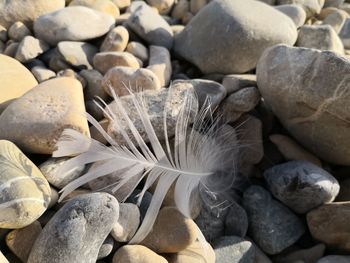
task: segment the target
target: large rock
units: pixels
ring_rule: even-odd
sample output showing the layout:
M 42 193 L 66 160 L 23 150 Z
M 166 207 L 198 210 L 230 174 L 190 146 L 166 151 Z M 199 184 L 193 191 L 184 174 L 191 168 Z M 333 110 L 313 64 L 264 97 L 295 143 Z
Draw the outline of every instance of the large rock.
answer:
M 100 248 L 115 223 L 117 222 L 119 214 L 119 206 L 117 200 L 112 196 L 106 193 L 94 193 L 79 196 L 68 201 L 51 219 L 46 225 L 34 244 L 28 259 L 28 263 L 70 263 L 74 262 L 95 263 L 97 259 Z
M 1 25 L 7 28 L 15 22 L 20 21 L 25 23 L 30 26 L 36 18 L 40 16 L 54 11 L 63 8 L 65 5 L 65 0 L 49 0 L 51 1 L 43 0 L 16 0 L 6 1 L 2 0 L 0 3 L 0 25 Z
M 12 142 L 4 140 L 0 140 L 0 186 L 0 228 L 22 228 L 32 223 L 42 215 L 48 207 L 50 200 L 50 188 L 48 183 L 40 171 Z
M 115 23 L 113 17 L 104 13 L 82 6 L 73 6 L 64 8 L 52 13 L 39 17 L 34 24 L 34 29 L 36 37 L 45 41 L 51 45 L 56 45 L 58 42 L 67 40 L 70 41 L 83 41 L 99 37 L 107 33 Z
M 63 77 L 46 81 L 37 86 L 12 103 L 5 110 L 0 116 L 0 138 L 9 140 L 14 142 L 23 150 L 34 153 L 51 154 L 55 149 L 56 142 L 65 128 L 73 128 L 87 135 L 89 134 L 88 125 L 86 119 L 82 114 L 85 110 L 82 88 L 80 82 L 72 78 Z
M 293 48 L 282 45 L 278 45 L 266 51 L 261 58 L 257 67 L 257 79 L 259 89 L 264 99 L 287 130 L 304 146 L 319 157 L 327 161 L 339 164 L 350 165 L 350 127 L 349 123 L 350 115 L 350 80 L 348 76 L 350 69 L 350 60 L 331 52 L 321 52 L 313 49 Z
M 0 107 L 0 113 L 7 105 L 10 101 L 19 97 L 34 87 L 38 84 L 36 80 L 29 70 L 16 60 L 10 57 L 0 54 Z
M 202 72 L 207 73 L 222 73 L 226 74 L 237 73 L 243 73 L 248 71 L 254 69 L 259 58 L 265 49 L 277 44 L 282 43 L 293 45 L 297 38 L 297 33 L 296 28 L 292 20 L 280 12 L 265 4 L 257 1 L 247 0 L 239 0 L 235 1 L 227 0 L 216 0 L 211 2 L 200 11 L 190 22 L 182 32 L 175 37 L 175 52 L 182 57 L 199 67 Z

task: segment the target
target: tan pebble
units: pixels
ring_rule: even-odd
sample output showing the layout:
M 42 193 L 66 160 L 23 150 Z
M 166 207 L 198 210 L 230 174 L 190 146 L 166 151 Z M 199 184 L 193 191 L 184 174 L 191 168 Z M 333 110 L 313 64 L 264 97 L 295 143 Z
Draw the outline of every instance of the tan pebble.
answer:
M 167 263 L 167 260 L 146 247 L 139 245 L 126 245 L 117 250 L 113 257 L 113 263 L 137 263 L 135 262 L 142 263 Z
M 129 43 L 128 44 L 126 50 L 128 52 L 132 54 L 136 57 L 140 59 L 143 63 L 144 62 L 148 61 L 148 51 L 146 47 L 142 44 L 138 42 L 133 41 Z
M 21 22 L 15 22 L 8 30 L 8 37 L 13 40 L 16 41 L 21 41 L 25 36 L 29 36 L 32 35 L 32 34 L 25 24 L 24 24 Z
M 74 0 L 70 2 L 69 6 L 85 6 L 110 15 L 114 18 L 118 17 L 120 14 L 119 8 L 111 1 L 109 0 Z
M 129 34 L 127 29 L 125 27 L 121 26 L 117 26 L 110 31 L 105 38 L 100 48 L 101 53 L 102 52 L 111 51 L 124 51 L 128 43 L 129 38 Z
M 188 0 L 179 0 L 175 5 L 172 11 L 171 16 L 178 19 L 182 19 L 185 15 L 186 13 L 190 11 L 190 4 Z
M 94 56 L 93 63 L 95 68 L 103 74 L 104 74 L 110 69 L 117 66 L 121 66 L 128 67 L 136 69 L 139 68 L 139 64 L 135 57 L 131 54 L 127 52 L 100 52 L 102 53 L 98 53 Z
M 171 59 L 169 51 L 165 48 L 160 46 L 152 46 L 151 44 L 150 48 L 150 52 L 149 65 L 147 68 L 148 69 L 154 73 L 158 78 L 162 87 L 167 86 L 170 82 L 172 71 Z

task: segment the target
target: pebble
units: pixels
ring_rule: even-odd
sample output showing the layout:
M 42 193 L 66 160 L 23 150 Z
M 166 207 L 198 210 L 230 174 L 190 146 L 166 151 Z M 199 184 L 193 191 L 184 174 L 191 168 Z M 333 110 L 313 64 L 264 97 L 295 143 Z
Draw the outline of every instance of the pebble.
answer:
M 99 37 L 105 34 L 110 30 L 114 23 L 114 19 L 111 16 L 89 8 L 81 6 L 73 6 L 71 7 L 67 7 L 54 12 L 39 17 L 34 23 L 34 30 L 36 37 L 48 43 L 53 46 L 62 41 L 83 41 Z M 50 31 L 46 29 L 50 27 Z
M 1 82 L 0 91 L 0 109 L 6 104 L 7 105 L 10 101 L 19 97 L 37 85 L 37 81 L 28 69 L 27 69 L 20 63 L 16 60 L 10 57 L 0 54 L 0 84 Z
M 140 224 L 140 211 L 137 205 L 130 203 L 121 203 L 119 209 L 119 217 L 118 221 L 114 226 L 112 229 L 111 233 L 110 233 L 114 239 L 118 242 L 129 242 L 136 232 Z
M 111 0 L 119 9 L 124 11 L 126 8 L 130 6 L 131 2 L 131 0 Z
M 129 34 L 127 29 L 123 26 L 118 26 L 109 31 L 109 32 L 105 38 L 100 48 L 100 51 L 103 52 L 117 51 L 121 52 L 125 50 L 128 44 L 129 38 Z
M 328 51 L 322 52 L 311 49 L 287 47 L 281 44 L 266 51 L 260 59 L 257 69 L 257 80 L 260 93 L 273 112 L 277 116 L 281 123 L 298 142 L 321 159 L 333 163 L 346 165 L 350 164 L 350 142 L 348 121 L 349 113 L 346 109 L 349 94 L 346 75 L 350 68 L 350 62 L 343 57 Z M 329 67 L 330 63 L 334 66 Z M 317 88 L 317 92 L 313 89 Z
M 15 143 L 23 150 L 33 153 L 52 154 L 56 147 L 55 146 L 64 128 L 73 128 L 87 135 L 89 134 L 88 126 L 85 116 L 78 114 L 85 111 L 82 88 L 80 82 L 72 78 L 62 77 L 43 82 L 9 105 L 0 116 L 0 138 L 7 139 Z
M 146 1 L 151 7 L 155 7 L 158 10 L 159 14 L 164 15 L 168 14 L 172 8 L 175 2 L 175 0 L 146 0 Z
M 8 56 L 11 57 L 15 57 L 16 52 L 19 45 L 19 43 L 18 42 L 14 42 L 8 41 L 7 46 L 6 45 L 4 52 L 3 50 L 3 54 Z
M 137 69 L 139 68 L 139 64 L 136 58 L 131 54 L 127 52 L 100 52 L 102 53 L 98 53 L 94 56 L 93 61 L 94 68 L 103 74 L 105 74 L 111 69 L 115 67 L 126 67 L 132 69 Z
M 173 34 L 171 29 L 168 23 L 155 11 L 151 7 L 146 4 L 142 2 L 138 3 L 136 2 L 131 5 L 132 7 L 134 4 L 134 9 L 127 21 L 127 26 L 131 28 L 135 33 L 149 44 L 151 45 L 162 46 L 170 50 L 173 45 Z
M 84 89 L 84 98 L 86 101 L 95 99 L 95 97 L 99 97 L 104 100 L 107 100 L 108 96 L 108 95 L 104 90 L 101 85 L 103 77 L 101 73 L 96 70 L 83 70 L 78 73 L 86 80 L 87 85 Z
M 206 5 L 208 4 L 208 1 L 206 0 L 190 0 L 190 9 L 191 13 L 195 15 L 196 14 Z
M 249 222 L 249 234 L 261 249 L 265 252 L 272 255 L 279 253 L 293 244 L 302 236 L 305 231 L 305 228 L 301 220 L 286 207 L 272 198 L 271 194 L 263 188 L 254 184 L 244 192 L 243 199 L 243 205 L 247 213 Z
M 23 228 L 14 230 L 7 234 L 6 239 L 6 244 L 15 255 L 23 262 L 27 262 L 31 249 L 35 241 L 43 229 L 38 221 L 34 221 L 33 223 Z
M 180 34 L 176 35 L 175 39 L 174 50 L 176 54 L 197 66 L 204 74 L 213 73 L 231 74 L 236 73 L 244 73 L 255 68 L 259 58 L 265 49 L 277 44 L 282 43 L 293 45 L 297 38 L 297 32 L 293 21 L 280 12 L 265 4 L 257 1 L 243 0 L 234 1 L 228 0 L 212 1 L 202 9 Z M 274 28 L 274 30 L 269 30 L 269 28 Z
M 247 214 L 243 207 L 242 207 L 237 203 L 233 201 L 232 203 L 231 201 L 230 207 L 225 219 L 225 235 L 228 236 L 235 236 L 242 237 L 242 238 L 246 236 L 248 229 L 248 219 Z
M 141 221 L 142 221 L 145 216 L 149 206 L 152 200 L 152 195 L 150 192 L 146 191 L 144 194 L 140 204 L 138 205 L 140 213 Z M 135 189 L 131 195 L 127 198 L 126 203 L 130 203 L 137 204 L 138 200 L 138 194 L 142 193 L 141 192 L 141 190 L 137 189 Z
M 105 240 L 101 246 L 98 253 L 98 258 L 96 259 L 101 259 L 105 258 L 111 254 L 113 250 L 114 246 L 114 242 L 113 238 L 109 235 Z
M 330 14 L 323 20 L 322 24 L 327 25 L 327 24 L 331 26 L 335 31 L 338 35 L 344 25 L 346 20 L 349 16 L 345 11 L 341 10 L 338 10 Z
M 120 14 L 119 8 L 111 1 L 109 0 L 74 0 L 69 3 L 69 6 L 84 6 L 107 14 L 113 17 L 113 18 L 117 18 Z
M 198 228 L 197 227 L 193 220 L 185 217 L 174 207 L 165 207 L 160 210 L 152 230 L 148 235 L 140 244 L 143 245 L 151 249 L 157 253 L 175 253 L 181 251 L 185 249 L 194 242 L 197 237 Z
M 326 244 L 327 248 L 339 251 L 346 253 L 350 253 L 350 238 L 348 234 L 350 230 L 350 227 L 348 223 L 348 219 L 350 214 L 350 202 L 337 202 L 335 203 L 325 204 L 311 211 L 307 215 L 307 221 L 309 229 L 313 238 L 316 240 Z
M 56 77 L 56 73 L 53 71 L 49 69 L 44 66 L 36 66 L 31 69 L 31 72 L 38 82 L 40 83 L 50 79 Z
M 339 191 L 339 184 L 333 176 L 318 166 L 306 161 L 291 161 L 272 167 L 264 172 L 264 177 L 272 194 L 283 203 L 296 212 L 303 214 L 325 203 L 333 202 Z
M 9 263 L 9 262 L 5 257 L 1 251 L 0 252 L 0 263 Z
M 172 17 L 178 19 L 182 19 L 189 10 L 190 12 L 190 2 L 187 0 L 179 0 L 172 10 L 171 15 Z
M 51 1 L 43 0 L 38 0 L 34 1 L 28 0 L 12 0 L 10 1 L 1 1 L 0 6 L 0 25 L 4 26 L 5 28 L 9 28 L 12 24 L 18 21 L 25 23 L 26 25 L 30 25 L 40 16 L 54 11 L 65 7 L 65 0 L 49 0 Z
M 343 44 L 346 49 L 349 49 L 350 47 L 350 18 L 347 18 L 342 28 L 339 33 L 339 36 L 342 41 Z
M 275 6 L 276 9 L 281 12 L 288 16 L 292 19 L 298 29 L 300 27 L 305 24 L 306 18 L 306 13 L 303 8 L 299 5 L 295 4 L 290 4 L 292 5 L 281 5 Z
M 119 211 L 119 206 L 117 200 L 112 196 L 106 193 L 94 193 L 79 196 L 67 202 L 53 217 L 46 225 L 34 244 L 28 259 L 28 263 L 43 263 L 56 262 L 65 263 L 78 262 L 95 263 L 97 259 L 100 248 L 115 223 L 118 219 Z
M 42 54 L 48 50 L 49 50 L 49 46 L 44 42 L 38 39 L 31 36 L 27 36 L 23 38 L 23 39 L 19 44 L 16 51 L 15 58 L 17 60 L 23 63 L 27 62 L 33 59 Z
M 62 41 L 57 44 L 57 49 L 59 53 L 63 57 L 65 62 L 74 67 L 80 69 L 92 69 L 92 64 L 93 58 L 98 51 L 98 50 L 95 46 L 85 42 L 71 41 Z
M 317 263 L 350 263 L 350 256 L 333 255 L 329 255 L 329 256 L 324 257 L 320 259 Z
M 243 88 L 250 87 L 255 87 L 257 86 L 256 79 L 256 75 L 250 74 L 230 74 L 232 75 L 227 75 L 223 77 L 222 84 L 226 89 L 228 94 L 234 93 L 235 92 Z
M 133 263 L 137 262 L 148 263 L 167 263 L 168 261 L 163 257 L 159 255 L 158 255 L 150 249 L 144 246 L 140 245 L 126 245 L 117 250 L 118 251 L 114 254 L 112 263 L 121 263 L 119 262 L 128 263 Z
M 314 0 L 302 0 L 298 1 L 292 0 L 277 0 L 277 3 L 278 5 L 293 4 L 296 2 L 298 2 L 303 8 L 306 12 L 307 16 L 307 18 L 309 18 L 315 15 L 320 13 L 324 3 L 324 1 Z
M 310 25 L 305 25 L 300 28 L 296 45 L 300 47 L 312 48 L 322 50 L 327 50 L 332 51 L 339 54 L 344 54 L 344 48 L 343 44 L 341 40 L 333 28 L 329 25 L 316 25 L 308 26 Z
M 254 247 L 252 243 L 240 237 L 232 236 L 224 236 L 214 241 L 214 248 L 216 256 L 216 262 L 225 263 L 254 263 L 255 255 L 255 251 Z
M 129 42 L 126 48 L 126 51 L 132 54 L 143 62 L 147 62 L 149 58 L 148 51 L 148 50 L 143 44 L 138 42 L 132 41 L 133 42 Z
M 143 68 L 137 69 L 129 67 L 121 67 L 117 66 L 119 67 L 114 67 L 109 70 L 105 75 L 102 82 L 102 86 L 108 94 L 112 95 L 110 89 L 111 87 L 115 91 L 117 95 L 122 96 L 129 95 L 129 91 L 126 89 L 125 85 L 130 89 L 135 91 L 140 87 L 142 87 L 142 90 L 152 90 L 156 91 L 161 88 L 159 79 L 153 72 L 147 69 Z
M 155 74 L 159 80 L 162 87 L 167 86 L 169 85 L 172 73 L 172 70 L 171 59 L 169 51 L 165 47 L 159 46 L 155 46 L 151 45 L 149 48 L 150 51 L 148 67 L 147 68 Z
M 50 188 L 48 183 L 40 171 L 21 151 L 16 145 L 9 141 L 4 140 L 0 140 L 0 157 L 1 163 L 0 170 L 1 200 L 0 228 L 8 228 L 13 229 L 22 228 L 31 224 L 42 215 L 47 208 L 50 201 Z
M 31 36 L 32 34 L 31 32 L 26 25 L 19 21 L 11 25 L 7 32 L 9 38 L 14 41 L 18 42 L 22 41 L 23 38 L 27 36 Z
M 296 160 L 302 160 L 310 162 L 322 168 L 322 164 L 320 160 L 314 155 L 305 149 L 294 140 L 291 138 L 287 136 L 280 134 L 273 134 L 269 136 L 270 141 L 275 145 L 276 145 L 278 149 L 282 154 L 285 159 L 289 161 Z
M 299 260 L 303 262 L 318 262 L 319 259 L 324 255 L 326 246 L 323 244 L 319 244 L 306 249 L 299 249 L 289 253 L 282 253 L 282 255 L 279 255 L 273 258 L 274 262 L 277 263 L 294 263 Z
M 75 179 L 76 179 L 81 176 L 85 168 L 85 166 L 76 167 L 73 169 L 68 173 L 64 174 L 58 173 L 58 171 L 65 163 L 71 159 L 71 158 L 67 157 L 64 157 L 60 158 L 50 158 L 39 166 L 39 168 L 43 174 L 50 184 L 59 189 L 61 189 L 69 183 Z

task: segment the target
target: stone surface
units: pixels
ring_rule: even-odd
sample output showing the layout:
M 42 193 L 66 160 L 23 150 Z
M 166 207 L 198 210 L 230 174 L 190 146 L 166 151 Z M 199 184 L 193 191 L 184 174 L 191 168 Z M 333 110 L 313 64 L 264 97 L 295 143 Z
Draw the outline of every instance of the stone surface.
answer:
M 106 73 L 103 79 L 102 84 L 103 87 L 108 94 L 112 95 L 110 88 L 111 88 L 115 91 L 117 95 L 122 96 L 129 95 L 129 91 L 126 89 L 128 88 L 134 91 L 141 87 L 143 91 L 148 90 L 152 90 L 156 91 L 161 88 L 160 83 L 156 75 L 151 71 L 147 69 L 141 68 L 142 69 L 137 69 L 129 67 L 113 67 Z
M 324 257 L 320 259 L 317 263 L 350 263 L 350 256 L 333 255 L 329 255 L 329 256 Z
M 306 18 L 306 13 L 303 8 L 299 5 L 293 4 L 289 5 L 283 5 L 275 6 L 276 9 L 281 12 L 288 16 L 292 19 L 296 26 L 298 28 L 303 25 L 304 25 Z
M 300 261 L 305 262 L 316 263 L 324 255 L 326 246 L 323 244 L 319 244 L 312 247 L 305 249 L 300 249 L 293 251 L 289 253 L 282 253 L 282 254 L 275 257 L 273 259 L 275 263 L 294 263 L 299 260 Z
M 150 249 L 141 245 L 126 245 L 117 250 L 117 251 L 114 255 L 113 259 L 113 263 L 121 263 L 119 262 L 128 263 L 133 263 L 137 262 L 148 263 L 167 263 L 168 261 L 164 258 L 162 256 L 158 255 Z
M 172 8 L 174 4 L 175 1 L 173 0 L 146 0 L 146 1 L 151 7 L 155 7 L 161 15 L 168 14 Z
M 49 49 L 49 46 L 44 42 L 38 39 L 31 36 L 27 36 L 23 38 L 23 39 L 19 44 L 17 48 L 15 56 L 16 60 L 17 60 L 24 63 L 29 61 L 35 58 Z
M 306 161 L 291 161 L 272 167 L 264 172 L 264 177 L 272 194 L 283 203 L 296 212 L 301 214 L 306 213 L 312 209 L 317 207 L 325 203 L 333 202 L 339 191 L 339 183 L 332 175 L 318 166 Z
M 117 18 L 120 14 L 119 8 L 111 1 L 109 0 L 74 0 L 69 3 L 69 6 L 83 6 L 88 7 L 93 9 L 107 14 L 113 17 L 113 18 Z
M 140 222 L 140 211 L 137 205 L 130 203 L 124 203 L 120 204 L 120 210 L 118 222 L 115 224 L 111 232 L 112 237 L 117 241 L 120 242 L 129 242 L 136 232 L 139 226 Z
M 271 194 L 263 188 L 259 186 L 253 185 L 244 192 L 243 201 L 244 208 L 245 208 L 248 215 L 249 225 L 249 234 L 261 249 L 268 254 L 276 254 L 295 243 L 300 238 L 304 232 L 305 228 L 301 220 L 286 207 L 272 198 Z
M 20 42 L 24 37 L 32 35 L 31 31 L 30 31 L 26 25 L 19 21 L 11 25 L 9 29 L 8 30 L 8 36 L 11 40 L 15 41 Z
M 14 230 L 7 234 L 6 239 L 6 243 L 7 245 L 14 254 L 23 262 L 27 262 L 31 249 L 35 241 L 43 229 L 38 221 L 34 221 L 33 223 L 26 227 L 19 229 Z
M 43 0 L 13 0 L 9 1 L 0 1 L 0 24 L 7 28 L 15 22 L 20 21 L 30 26 L 36 18 L 40 16 L 54 11 L 63 8 L 65 5 L 65 0 L 49 0 L 51 1 Z
M 185 217 L 174 207 L 165 207 L 160 210 L 152 230 L 148 235 L 140 244 L 143 245 L 151 249 L 157 253 L 175 253 L 183 250 L 193 243 L 197 237 L 197 233 L 198 229 L 195 223 L 190 219 Z
M 114 246 L 114 242 L 113 238 L 109 235 L 105 240 L 99 250 L 98 257 L 97 259 L 101 259 L 105 258 L 110 255 L 113 250 Z
M 223 78 L 222 83 L 222 84 L 226 89 L 228 94 L 230 94 L 239 90 L 246 87 L 255 87 L 257 86 L 256 79 L 256 75 L 248 74 L 233 74 L 231 75 L 227 75 Z
M 312 48 L 322 50 L 327 50 L 335 52 L 339 54 L 344 54 L 344 47 L 342 42 L 333 28 L 329 25 L 305 25 L 300 28 L 296 45 L 300 47 Z
M 102 99 L 106 101 L 108 99 L 108 95 L 103 88 L 101 84 L 102 83 L 103 75 L 99 72 L 96 70 L 83 70 L 78 73 L 86 80 L 87 84 L 87 85 L 84 89 L 84 99 L 87 101 L 92 100 L 96 97 L 100 97 Z
M 171 15 L 172 17 L 178 19 L 182 19 L 186 13 L 190 11 L 190 2 L 186 0 L 179 0 L 172 10 Z
M 216 257 L 216 262 L 225 263 L 254 263 L 255 255 L 255 251 L 254 247 L 251 242 L 247 241 L 242 238 L 234 236 L 223 236 L 215 241 L 214 246 Z
M 54 46 L 61 41 L 83 41 L 99 37 L 107 33 L 114 24 L 114 20 L 111 16 L 89 8 L 81 6 L 73 6 L 71 7 L 67 7 L 46 15 L 41 16 L 34 22 L 34 30 L 36 37 Z M 46 29 L 50 28 L 50 30 Z
M 127 24 L 132 30 L 149 44 L 153 45 L 166 47 L 167 49 L 171 49 L 173 45 L 173 34 L 171 29 L 168 23 L 155 11 L 151 7 L 144 3 L 140 2 L 134 2 L 132 5 L 132 9 L 131 16 L 127 19 Z
M 4 140 L 0 140 L 0 158 L 1 162 L 0 171 L 0 180 L 1 190 L 0 200 L 1 204 L 0 223 L 0 228 L 9 228 L 13 229 L 22 228 L 32 223 L 42 215 L 49 205 L 50 199 L 50 188 L 48 183 L 40 171 L 20 150 L 16 145 L 9 141 Z
M 149 56 L 148 54 L 148 50 L 143 44 L 138 42 L 132 41 L 133 42 L 129 42 L 126 48 L 126 51 L 132 54 L 136 57 L 140 59 L 143 63 L 144 62 L 148 61 Z
M 51 154 L 55 149 L 56 143 L 64 129 L 69 127 L 77 130 L 89 136 L 88 124 L 85 117 L 81 113 L 85 112 L 82 88 L 81 84 L 75 79 L 62 77 L 46 81 L 37 86 L 15 101 L 9 106 L 5 110 L 0 117 L 0 138 L 10 140 L 16 143 L 22 149 L 29 152 L 36 153 Z
M 93 58 L 98 51 L 98 50 L 95 46 L 85 42 L 69 41 L 62 41 L 58 43 L 57 48 L 58 51 L 62 56 L 67 63 L 79 69 L 92 69 L 92 64 Z
M 69 183 L 80 176 L 85 168 L 85 166 L 76 167 L 73 169 L 68 173 L 64 174 L 58 173 L 58 171 L 67 161 L 71 159 L 72 158 L 66 157 L 62 157 L 64 158 L 51 158 L 46 161 L 39 166 L 39 168 L 49 183 L 59 189 L 61 189 Z
M 31 72 L 39 83 L 40 83 L 49 79 L 56 77 L 56 73 L 53 71 L 45 67 L 41 66 L 36 66 L 31 69 Z
M 340 33 L 341 30 L 344 25 L 346 20 L 349 16 L 345 11 L 341 10 L 338 10 L 330 14 L 323 20 L 322 24 L 330 25 L 334 29 L 337 34 Z
M 239 204 L 235 202 L 231 202 L 231 205 L 225 219 L 225 235 L 228 236 L 232 236 L 245 237 L 247 233 L 248 227 L 248 219 L 246 211 Z
M 263 98 L 277 117 L 294 138 L 306 148 L 319 157 L 329 162 L 346 165 L 350 164 L 349 112 L 349 79 L 347 75 L 350 69 L 350 61 L 332 52 L 322 52 L 315 50 L 300 48 L 292 48 L 282 45 L 278 45 L 266 51 L 260 60 L 257 69 L 258 86 Z
M 291 138 L 287 136 L 280 134 L 274 134 L 269 136 L 270 141 L 276 145 L 278 149 L 282 154 L 285 159 L 289 161 L 294 160 L 302 160 L 310 162 L 322 168 L 322 164 L 320 160 L 314 155 L 309 152 Z
M 348 18 L 344 23 L 344 24 L 339 34 L 339 38 L 340 37 L 345 48 L 348 49 L 350 48 L 350 18 Z
M 127 29 L 125 27 L 121 26 L 117 26 L 110 31 L 109 32 L 105 38 L 100 48 L 101 53 L 102 52 L 115 51 L 120 51 L 118 52 L 124 51 L 128 43 L 129 38 L 129 34 Z
M 349 253 L 350 249 L 350 238 L 348 234 L 350 230 L 350 225 L 348 224 L 348 220 L 350 212 L 350 202 L 337 202 L 323 205 L 311 211 L 307 215 L 307 221 L 312 237 L 316 240 L 320 241 L 326 245 L 328 249 L 333 249 L 345 253 Z
M 306 12 L 307 16 L 308 19 L 316 14 L 319 14 L 323 6 L 325 1 L 323 0 L 277 0 L 277 4 L 279 5 L 290 4 L 297 4 L 301 5 Z
M 102 53 L 98 53 L 94 56 L 93 61 L 94 68 L 103 74 L 107 73 L 109 70 L 115 67 L 126 67 L 132 69 L 137 69 L 139 68 L 139 64 L 136 58 L 131 54 L 127 52 L 100 52 Z
M 21 96 L 32 88 L 37 85 L 37 82 L 32 74 L 20 63 L 14 59 L 10 57 L 0 54 L 0 84 L 1 82 L 0 91 L 0 112 L 3 106 L 10 101 Z
M 152 46 L 152 44 L 149 48 L 150 51 L 148 67 L 146 68 L 148 69 L 154 73 L 158 78 L 162 87 L 167 87 L 170 82 L 172 71 L 171 59 L 169 51 L 165 47 L 157 46 Z
M 124 10 L 128 7 L 130 6 L 131 2 L 131 0 L 111 0 L 120 10 Z
M 101 246 L 111 230 L 113 226 L 118 219 L 119 207 L 117 200 L 112 196 L 106 193 L 94 193 L 80 196 L 68 201 L 54 216 L 46 225 L 34 244 L 27 263 L 41 263 L 58 262 L 62 263 L 81 262 L 82 260 L 87 263 L 95 263 L 97 259 L 99 250 Z
M 196 65 L 204 73 L 221 73 L 225 74 L 240 73 L 246 72 L 255 68 L 258 60 L 265 49 L 274 45 L 281 43 L 292 45 L 295 43 L 297 36 L 296 28 L 293 21 L 280 12 L 267 5 L 257 1 L 247 0 L 229 1 L 231 0 L 215 0 L 206 5 L 190 22 L 182 32 L 176 36 L 174 49 L 177 54 Z

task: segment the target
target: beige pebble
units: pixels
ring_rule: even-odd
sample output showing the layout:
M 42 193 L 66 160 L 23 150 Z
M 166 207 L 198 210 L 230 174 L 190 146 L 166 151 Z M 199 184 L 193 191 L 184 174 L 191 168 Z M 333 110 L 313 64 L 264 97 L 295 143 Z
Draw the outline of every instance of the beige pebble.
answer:
M 148 61 L 149 56 L 148 55 L 148 49 L 142 44 L 138 42 L 133 41 L 129 43 L 128 44 L 126 50 L 128 52 L 132 54 L 136 57 L 140 59 L 144 63 Z
M 129 34 L 127 29 L 123 26 L 117 26 L 110 31 L 105 38 L 100 48 L 101 53 L 102 52 L 113 51 L 124 51 L 128 43 L 129 38 Z
M 15 22 L 8 30 L 8 37 L 13 40 L 16 41 L 21 41 L 24 37 L 32 35 L 32 34 L 25 24 L 22 24 L 24 23 L 17 21 L 19 22 Z
M 150 48 L 150 52 L 149 65 L 147 68 L 148 69 L 154 73 L 158 78 L 162 87 L 167 86 L 169 85 L 171 77 L 172 71 L 171 59 L 169 51 L 165 48 L 160 46 L 152 46 L 151 44 Z
M 124 67 L 128 67 L 136 69 L 139 68 L 139 64 L 136 58 L 131 54 L 127 52 L 100 52 L 102 53 L 97 53 L 94 57 L 93 62 L 95 69 L 104 74 L 109 70 L 114 67 L 119 67 L 123 66 Z
M 144 263 L 167 263 L 167 260 L 161 256 L 157 254 L 150 249 L 141 245 L 126 245 L 117 250 L 113 257 L 113 263 L 137 263 L 135 262 Z
M 111 1 L 109 0 L 74 0 L 70 2 L 69 6 L 85 6 L 110 15 L 114 18 L 118 17 L 120 14 L 119 8 Z

